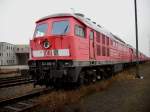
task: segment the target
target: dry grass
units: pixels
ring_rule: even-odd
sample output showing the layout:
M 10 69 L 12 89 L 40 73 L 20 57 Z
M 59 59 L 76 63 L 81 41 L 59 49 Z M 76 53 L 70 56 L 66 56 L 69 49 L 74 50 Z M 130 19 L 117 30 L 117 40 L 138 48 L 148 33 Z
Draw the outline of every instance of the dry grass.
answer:
M 131 80 L 135 79 L 136 74 L 134 69 L 133 68 L 129 70 L 125 70 L 119 73 L 112 77 L 112 80 L 122 81 L 123 80 Z
M 74 90 L 70 90 L 66 91 L 64 90 L 54 91 L 51 93 L 45 96 L 40 97 L 39 100 L 40 105 L 41 103 L 40 107 L 44 107 L 42 108 L 44 109 L 48 108 L 47 109 L 48 112 L 63 112 L 66 105 L 74 104 L 78 104 L 78 110 L 82 110 L 83 111 L 81 107 L 82 107 L 82 103 L 81 101 L 79 105 L 78 102 L 79 104 L 79 102 L 82 98 L 87 96 L 92 93 L 101 91 L 107 88 L 111 84 L 112 80 L 110 79 L 106 81 L 97 82 L 97 83 L 86 86 L 83 86 L 78 89 Z M 42 110 L 40 109 L 40 111 L 45 111 L 47 110 Z M 39 109 L 35 110 L 38 111 Z
M 65 91 L 65 90 L 54 91 L 51 93 L 47 95 L 45 95 L 39 98 L 40 107 L 42 108 L 38 109 L 40 108 L 35 109 L 36 112 L 42 112 L 40 111 L 49 112 L 66 112 L 66 108 L 65 110 L 66 105 L 74 105 L 75 107 L 74 111 L 77 112 L 84 112 L 83 108 L 82 107 L 82 98 L 87 96 L 93 93 L 102 91 L 107 89 L 112 83 L 112 82 L 116 81 L 129 80 L 135 79 L 135 75 L 134 70 L 126 70 L 114 76 L 110 79 L 101 81 L 94 84 L 92 84 L 87 86 L 83 86 L 78 89 L 74 90 Z M 77 108 L 76 106 L 77 104 Z M 73 108 L 72 106 L 71 108 Z M 33 112 L 33 110 L 31 111 Z

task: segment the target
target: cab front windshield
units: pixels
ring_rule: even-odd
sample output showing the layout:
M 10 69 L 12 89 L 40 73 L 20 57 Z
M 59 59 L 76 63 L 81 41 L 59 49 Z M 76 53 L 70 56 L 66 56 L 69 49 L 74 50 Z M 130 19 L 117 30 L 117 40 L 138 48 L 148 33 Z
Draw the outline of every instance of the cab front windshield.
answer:
M 52 27 L 51 31 L 50 31 L 52 35 L 63 35 L 69 32 L 69 21 L 67 20 L 63 20 L 61 21 L 56 21 L 52 22 Z M 35 30 L 34 37 L 41 37 L 45 35 L 47 31 L 48 28 L 48 24 L 46 23 L 42 23 L 44 24 L 39 24 L 37 25 Z
M 36 29 L 35 30 L 34 37 L 40 37 L 45 35 L 48 27 L 48 24 L 44 23 L 45 24 L 41 24 L 37 25 Z
M 50 32 L 54 35 L 63 35 L 67 33 L 68 33 L 69 29 L 69 21 L 65 20 L 61 21 L 56 21 L 52 23 L 52 32 Z

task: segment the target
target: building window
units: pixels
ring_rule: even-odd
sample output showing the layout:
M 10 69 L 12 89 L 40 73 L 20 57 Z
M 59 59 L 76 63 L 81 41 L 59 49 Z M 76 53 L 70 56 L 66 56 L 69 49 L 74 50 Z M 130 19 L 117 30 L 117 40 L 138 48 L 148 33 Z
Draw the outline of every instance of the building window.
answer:
M 85 38 L 85 29 L 78 25 L 75 25 L 75 35 Z

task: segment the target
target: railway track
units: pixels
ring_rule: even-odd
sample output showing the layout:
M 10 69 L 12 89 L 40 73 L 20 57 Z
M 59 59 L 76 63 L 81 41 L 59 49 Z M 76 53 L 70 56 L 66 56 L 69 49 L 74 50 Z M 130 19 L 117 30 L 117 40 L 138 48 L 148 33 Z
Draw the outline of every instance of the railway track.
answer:
M 16 76 L 14 77 L 0 78 L 0 88 L 8 87 L 13 86 L 24 84 L 29 83 L 31 83 L 35 81 L 30 79 L 32 78 L 20 76 Z
M 28 93 L 24 95 L 17 97 L 4 100 L 0 101 L 0 112 L 22 112 L 30 109 L 39 105 L 36 99 L 34 98 L 37 97 L 38 97 L 44 94 L 50 93 L 52 90 L 52 88 L 45 88 L 43 89 L 42 89 Z
M 20 79 L 24 76 L 13 76 L 15 77 L 10 77 L 0 78 L 0 82 L 3 81 L 8 81 L 16 79 Z

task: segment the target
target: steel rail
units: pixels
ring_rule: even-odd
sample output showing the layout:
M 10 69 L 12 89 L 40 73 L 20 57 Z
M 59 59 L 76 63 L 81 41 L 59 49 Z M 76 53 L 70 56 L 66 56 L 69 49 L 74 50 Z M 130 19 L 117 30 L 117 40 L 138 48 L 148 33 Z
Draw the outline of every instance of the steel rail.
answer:
M 0 84 L 0 88 L 4 88 L 9 87 L 20 85 L 29 83 L 33 83 L 35 81 L 30 79 L 30 80 L 25 79 L 27 80 L 21 80 L 7 83 Z
M 43 88 L 45 89 L 41 89 L 36 91 L 31 92 L 21 96 L 8 99 L 0 101 L 0 111 L 3 111 L 1 110 L 5 111 L 6 108 L 6 110 L 9 109 L 13 111 L 20 112 L 24 111 L 28 109 L 30 109 L 36 106 L 37 105 L 39 104 L 34 102 L 32 103 L 26 103 L 23 101 L 30 102 L 32 101 L 30 100 L 36 97 L 38 97 L 44 94 L 50 93 L 52 90 L 52 88 Z M 19 104 L 24 106 L 21 107 L 17 107 L 13 106 L 16 104 L 17 105 Z

